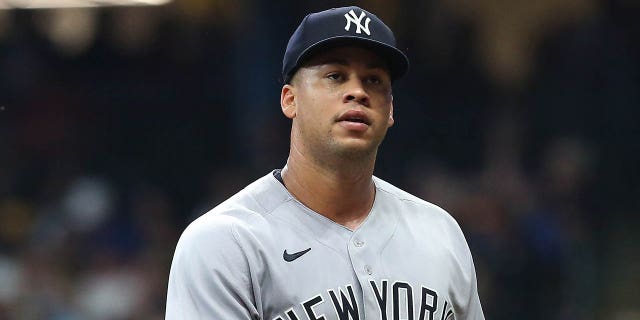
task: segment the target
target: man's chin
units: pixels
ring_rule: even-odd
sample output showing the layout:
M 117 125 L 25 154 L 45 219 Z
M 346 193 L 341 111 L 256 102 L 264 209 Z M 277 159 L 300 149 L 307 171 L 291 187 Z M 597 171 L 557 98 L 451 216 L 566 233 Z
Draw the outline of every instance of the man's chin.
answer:
M 369 158 L 367 157 L 375 156 L 377 149 L 377 144 L 376 144 L 369 140 L 361 139 L 348 139 L 348 140 L 340 142 L 336 149 L 337 154 L 348 159 Z

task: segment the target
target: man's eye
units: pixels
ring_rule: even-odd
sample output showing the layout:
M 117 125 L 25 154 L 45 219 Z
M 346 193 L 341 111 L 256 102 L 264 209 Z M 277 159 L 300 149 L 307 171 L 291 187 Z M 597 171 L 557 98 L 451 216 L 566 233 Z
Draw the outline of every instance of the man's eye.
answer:
M 337 73 L 331 73 L 327 75 L 327 79 L 328 78 L 332 80 L 340 80 L 342 78 L 341 74 Z
M 382 83 L 382 79 L 380 79 L 380 78 L 376 76 L 371 76 L 373 77 L 369 77 L 367 81 L 372 84 L 380 84 Z

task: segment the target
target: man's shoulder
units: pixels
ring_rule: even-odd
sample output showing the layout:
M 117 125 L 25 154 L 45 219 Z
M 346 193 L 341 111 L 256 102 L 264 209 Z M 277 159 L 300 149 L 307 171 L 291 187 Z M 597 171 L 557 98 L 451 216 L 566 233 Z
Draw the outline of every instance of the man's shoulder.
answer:
M 210 210 L 206 215 L 225 214 L 229 215 L 262 214 L 268 213 L 272 211 L 284 202 L 289 200 L 291 196 L 283 185 L 270 173 L 264 176 L 251 183 L 237 193 Z
M 414 215 L 418 218 L 425 218 L 431 222 L 435 219 L 457 226 L 459 225 L 449 212 L 437 205 L 412 194 L 378 177 L 374 177 L 375 184 L 379 192 L 383 192 L 389 196 L 386 198 L 401 204 L 412 209 L 398 212 L 402 214 Z
M 443 209 L 436 205 L 410 193 L 380 178 L 374 176 L 375 185 L 378 190 L 384 192 L 389 195 L 395 200 L 405 202 L 412 203 L 418 206 L 424 207 L 426 209 L 447 212 L 443 210 Z
M 284 187 L 269 173 L 248 185 L 240 191 L 229 198 L 203 214 L 189 224 L 184 233 L 198 234 L 202 233 L 209 234 L 225 234 L 232 232 L 239 227 L 245 227 L 261 223 L 272 211 L 283 203 L 289 200 L 290 196 Z

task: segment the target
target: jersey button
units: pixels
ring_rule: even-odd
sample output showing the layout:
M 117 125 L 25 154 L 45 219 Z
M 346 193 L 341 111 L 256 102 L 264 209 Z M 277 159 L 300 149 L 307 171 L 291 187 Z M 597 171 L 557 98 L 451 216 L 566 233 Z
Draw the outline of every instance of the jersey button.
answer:
M 365 242 L 359 239 L 355 239 L 354 241 L 354 245 L 357 247 L 363 247 L 365 243 Z
M 372 275 L 373 274 L 373 270 L 371 266 L 367 265 L 365 265 L 364 270 L 368 275 Z

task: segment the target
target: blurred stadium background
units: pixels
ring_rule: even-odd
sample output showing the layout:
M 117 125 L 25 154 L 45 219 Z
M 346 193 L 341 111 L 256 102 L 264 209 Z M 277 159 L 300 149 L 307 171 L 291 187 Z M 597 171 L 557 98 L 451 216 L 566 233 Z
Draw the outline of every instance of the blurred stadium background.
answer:
M 0 9 L 0 319 L 163 319 L 169 265 L 178 236 L 190 221 L 263 174 L 284 164 L 288 149 L 288 123 L 279 111 L 281 58 L 289 35 L 307 12 L 351 4 L 341 1 L 162 0 L 112 1 L 126 6 L 110 6 L 106 0 L 2 0 Z M 396 122 L 382 147 L 375 174 L 447 209 L 459 221 L 468 238 L 477 267 L 480 292 L 487 319 L 640 319 L 639 182 L 640 132 L 640 0 L 465 0 L 387 1 L 355 1 L 392 25 L 412 64 L 409 75 L 394 86 Z M 64 9 L 17 9 L 44 6 L 68 6 Z

